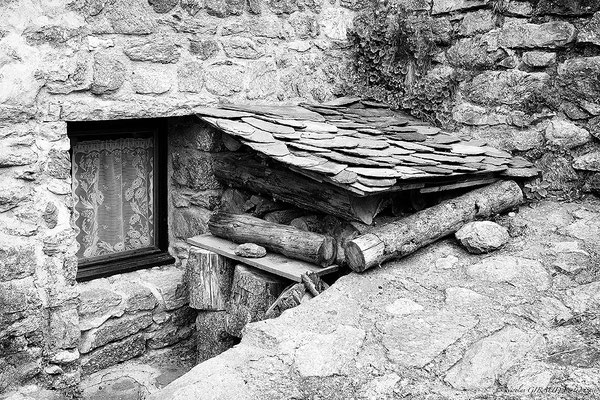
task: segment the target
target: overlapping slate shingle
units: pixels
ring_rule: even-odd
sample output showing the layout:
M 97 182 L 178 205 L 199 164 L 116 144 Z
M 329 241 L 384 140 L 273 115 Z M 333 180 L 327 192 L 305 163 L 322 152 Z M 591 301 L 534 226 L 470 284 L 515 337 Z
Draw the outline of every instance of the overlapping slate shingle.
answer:
M 492 147 L 480 140 L 464 141 L 436 127 L 432 127 L 404 113 L 394 111 L 382 103 L 354 98 L 340 98 L 328 103 L 296 106 L 240 105 L 223 105 L 217 108 L 201 109 L 198 115 L 201 119 L 225 133 L 232 136 L 255 151 L 307 176 L 333 184 L 359 194 L 371 194 L 387 191 L 401 190 L 419 182 L 432 186 L 459 180 L 479 179 L 483 176 L 531 177 L 538 174 L 538 170 L 525 159 Z

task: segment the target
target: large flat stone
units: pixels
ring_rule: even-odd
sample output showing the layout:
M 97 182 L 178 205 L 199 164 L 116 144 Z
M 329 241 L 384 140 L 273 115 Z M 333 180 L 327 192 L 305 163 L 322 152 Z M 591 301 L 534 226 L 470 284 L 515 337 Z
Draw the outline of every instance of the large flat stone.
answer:
M 185 272 L 174 267 L 164 267 L 162 268 L 155 268 L 139 271 L 140 283 L 150 288 L 154 293 L 159 295 L 159 302 L 167 311 L 176 309 L 188 304 L 186 284 L 184 278 Z
M 464 335 L 477 324 L 477 319 L 470 315 L 446 311 L 435 311 L 415 313 L 406 316 L 396 317 L 382 325 L 383 337 L 383 344 L 387 350 L 389 359 L 402 366 L 422 368 L 435 358 Z
M 466 96 L 473 102 L 488 106 L 506 105 L 516 107 L 526 103 L 533 95 L 537 94 L 550 79 L 549 75 L 545 73 L 529 73 L 517 70 L 511 70 L 507 71 L 486 71 L 476 76 L 468 85 L 465 91 Z
M 82 354 L 88 353 L 92 350 L 118 340 L 131 336 L 136 333 L 152 324 L 152 314 L 148 312 L 130 315 L 124 315 L 123 317 L 110 319 L 99 327 L 90 330 L 83 333 L 79 345 L 79 349 Z
M 583 145 L 591 141 L 592 137 L 588 131 L 567 120 L 556 118 L 549 122 L 545 132 L 546 140 L 551 144 L 560 147 L 569 149 Z
M 123 314 L 123 307 L 121 307 L 123 296 L 112 289 L 109 284 L 105 279 L 98 279 L 78 285 L 80 292 L 80 302 L 79 306 L 80 326 L 82 331 L 97 327 L 113 316 L 119 316 Z
M 131 359 L 144 353 L 146 340 L 141 333 L 118 342 L 113 342 L 86 355 L 81 358 L 81 365 L 83 374 L 87 375 L 100 370 L 127 360 Z
M 512 326 L 507 326 L 490 336 L 479 341 L 469 348 L 460 361 L 448 371 L 445 377 L 445 381 L 457 389 L 481 389 L 491 387 L 499 376 L 503 374 L 520 361 L 530 351 L 543 343 L 542 335 L 527 332 Z
M 582 155 L 575 158 L 573 165 L 574 169 L 580 170 L 596 172 L 600 172 L 600 151 L 593 151 Z
M 551 281 L 550 275 L 539 261 L 511 256 L 498 255 L 486 258 L 482 262 L 468 266 L 466 271 L 469 276 L 475 279 L 495 283 L 507 283 L 522 288 L 530 287 L 538 291 L 546 290 L 550 287 Z
M 323 377 L 342 374 L 345 368 L 356 356 L 362 345 L 366 335 L 364 330 L 348 326 L 342 325 L 337 328 L 333 333 L 317 335 L 311 339 L 309 343 L 299 347 L 295 352 L 294 361 L 295 366 L 302 377 Z
M 27 277 L 33 274 L 37 263 L 34 248 L 30 245 L 17 238 L 1 235 L 0 238 L 0 282 Z M 0 199 L 3 197 L 0 194 Z
M 180 51 L 174 40 L 169 37 L 160 35 L 162 36 L 154 37 L 134 43 L 123 51 L 132 61 L 144 61 L 156 63 L 176 63 L 179 59 L 180 55 Z

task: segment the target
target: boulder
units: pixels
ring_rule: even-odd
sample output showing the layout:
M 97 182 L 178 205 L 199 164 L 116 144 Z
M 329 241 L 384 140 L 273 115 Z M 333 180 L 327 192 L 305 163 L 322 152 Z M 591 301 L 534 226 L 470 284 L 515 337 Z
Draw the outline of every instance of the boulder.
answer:
M 524 22 L 520 20 L 514 20 L 507 23 L 502 27 L 498 40 L 499 45 L 510 48 L 557 48 L 562 47 L 574 41 L 576 36 L 576 31 L 574 26 L 568 22 L 560 21 L 556 21 L 539 24 L 535 24 Z
M 477 342 L 468 349 L 460 361 L 448 371 L 445 377 L 445 381 L 456 389 L 483 389 L 493 386 L 497 378 L 505 373 L 512 367 L 517 364 L 532 350 L 543 344 L 543 337 L 536 333 L 529 333 L 512 326 L 507 326 L 492 335 Z
M 266 256 L 267 253 L 265 248 L 256 244 L 252 243 L 245 243 L 239 245 L 235 250 L 235 254 L 242 257 L 253 258 L 260 258 Z
M 545 136 L 548 143 L 563 148 L 567 148 L 569 149 L 583 145 L 591 141 L 592 137 L 588 131 L 565 119 L 555 118 L 548 125 L 545 132 Z
M 600 172 L 600 151 L 594 151 L 582 155 L 578 157 L 576 157 L 573 164 L 573 168 L 580 170 L 598 172 Z
M 486 221 L 476 221 L 464 225 L 461 229 L 456 232 L 455 236 L 468 251 L 475 254 L 485 253 L 499 249 L 507 243 L 509 239 L 509 235 L 507 229 L 494 222 Z

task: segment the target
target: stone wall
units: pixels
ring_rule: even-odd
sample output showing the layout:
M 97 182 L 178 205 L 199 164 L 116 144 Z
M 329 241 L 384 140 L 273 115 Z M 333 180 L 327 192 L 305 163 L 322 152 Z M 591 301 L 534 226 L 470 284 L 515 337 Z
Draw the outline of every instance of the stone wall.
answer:
M 434 52 L 430 68 L 413 90 L 418 90 L 421 98 L 399 101 L 405 107 L 435 117 L 438 101 L 446 102 L 445 94 L 436 93 L 436 83 L 450 81 L 455 90 L 448 102 L 449 118 L 447 127 L 465 137 L 485 140 L 493 145 L 513 152 L 526 154 L 543 171 L 543 180 L 548 182 L 550 191 L 562 197 L 576 197 L 583 190 L 600 192 L 600 88 L 598 80 L 600 69 L 600 3 L 596 1 L 578 0 L 485 1 L 481 0 L 396 0 L 411 16 L 403 21 L 420 21 L 425 40 L 421 43 L 433 44 Z
M 205 1 L 137 0 L 83 1 L 0 0 L 0 201 L 0 392 L 33 381 L 51 388 L 69 390 L 77 385 L 83 372 L 102 367 L 92 360 L 111 357 L 99 355 L 126 340 L 131 355 L 163 344 L 179 321 L 188 321 L 184 308 L 169 309 L 160 299 L 161 286 L 152 274 L 177 274 L 184 266 L 186 248 L 181 242 L 186 236 L 203 232 L 209 212 L 222 189 L 210 177 L 210 156 L 204 153 L 214 149 L 204 139 L 188 141 L 197 127 L 182 128 L 181 138 L 171 137 L 170 172 L 172 184 L 170 230 L 172 254 L 182 257 L 175 266 L 79 285 L 74 281 L 77 267 L 75 235 L 70 221 L 72 208 L 69 149 L 66 121 L 169 117 L 193 114 L 195 108 L 223 101 L 237 102 L 287 102 L 325 100 L 346 91 L 344 68 L 347 63 L 346 29 L 352 24 L 353 10 L 321 0 L 215 0 Z M 85 326 L 86 312 L 104 312 L 87 303 L 89 293 L 98 284 L 115 304 L 110 318 L 99 324 Z M 131 284 L 149 304 L 132 306 L 122 286 Z M 132 332 L 126 339 L 111 335 L 123 327 Z M 153 293 L 157 305 L 150 307 L 149 290 Z

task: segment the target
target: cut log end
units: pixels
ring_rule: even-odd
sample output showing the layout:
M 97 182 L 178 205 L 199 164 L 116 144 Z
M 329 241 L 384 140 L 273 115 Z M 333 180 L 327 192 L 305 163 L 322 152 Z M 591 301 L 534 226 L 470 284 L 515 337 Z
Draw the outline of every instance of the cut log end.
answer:
M 318 251 L 319 257 L 318 264 L 324 267 L 333 264 L 336 259 L 337 251 L 337 245 L 335 240 L 329 236 L 325 236 L 323 242 Z
M 361 272 L 366 269 L 366 265 L 364 256 L 362 251 L 358 245 L 352 241 L 347 242 L 344 250 L 346 261 L 351 269 L 356 272 Z

